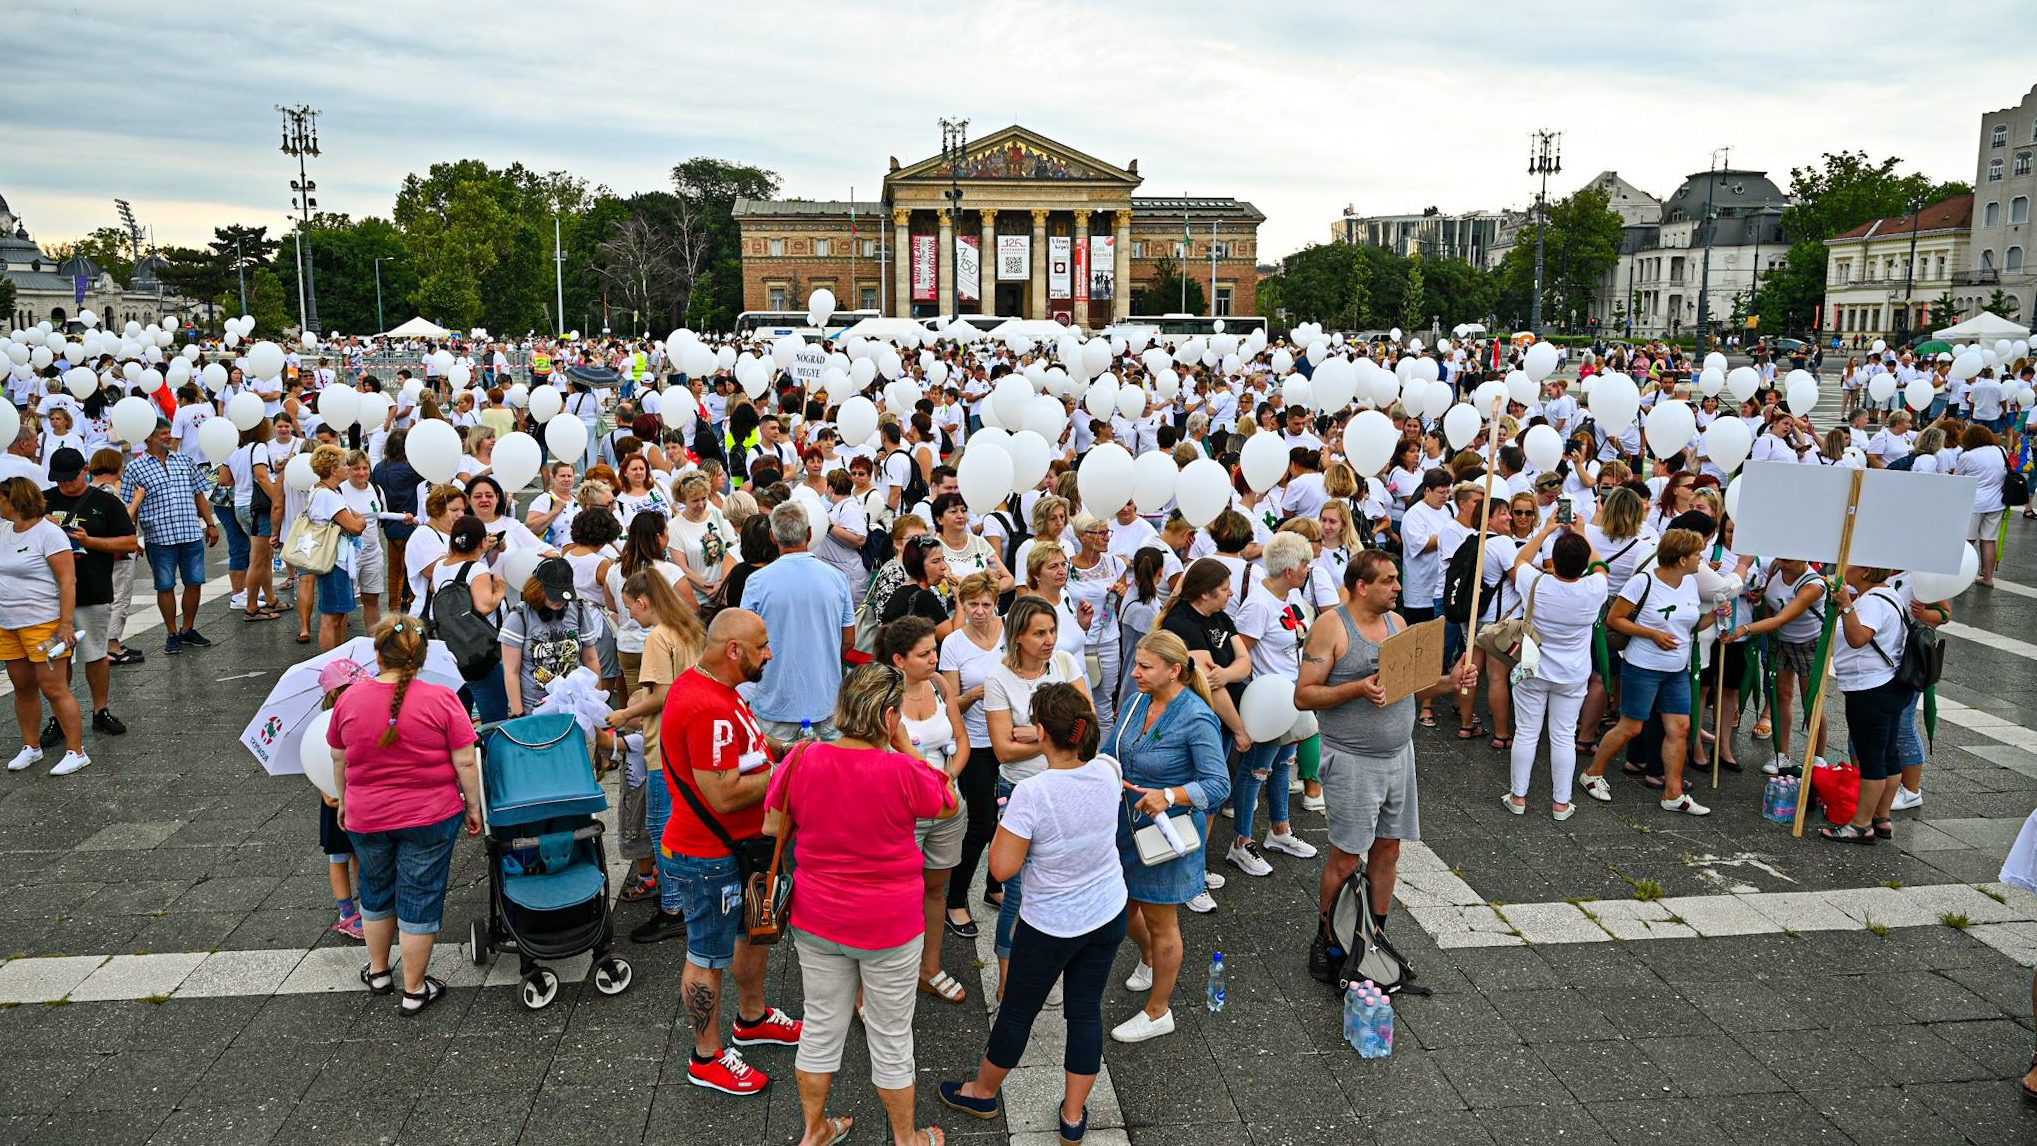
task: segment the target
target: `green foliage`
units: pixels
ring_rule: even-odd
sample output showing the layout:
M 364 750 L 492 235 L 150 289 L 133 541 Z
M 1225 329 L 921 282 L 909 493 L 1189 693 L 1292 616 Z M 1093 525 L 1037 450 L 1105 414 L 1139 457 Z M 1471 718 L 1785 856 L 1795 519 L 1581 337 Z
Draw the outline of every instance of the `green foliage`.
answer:
M 407 175 L 397 197 L 393 218 L 417 281 L 410 300 L 420 314 L 454 330 L 478 326 L 505 333 L 554 327 L 552 255 L 555 219 L 561 235 L 573 235 L 590 198 L 584 181 L 561 172 L 541 174 L 517 164 L 498 170 L 472 159 L 433 165 L 425 176 Z
M 688 317 L 704 329 L 731 329 L 743 307 L 740 238 L 732 213 L 737 198 L 771 199 L 782 185 L 779 175 L 767 169 L 703 156 L 691 158 L 675 166 L 672 173 L 675 194 L 695 213 L 695 224 L 704 237 L 705 247 L 699 271 L 706 281 L 693 284 L 691 296 L 685 300 Z
M 1423 257 L 1418 247 L 1407 258 L 1399 325 L 1405 330 L 1416 330 L 1425 328 L 1428 316 L 1425 306 L 1425 277 Z
M 313 283 L 321 328 L 326 332 L 369 333 L 387 328 L 377 317 L 375 290 L 376 258 L 381 258 L 380 270 L 387 327 L 410 319 L 408 300 L 417 287 L 418 275 L 410 265 L 401 234 L 391 221 L 377 217 L 354 221 L 344 214 L 322 214 L 314 217 L 309 244 L 313 259 Z M 275 270 L 295 312 L 297 265 L 295 258 L 279 261 Z
M 260 268 L 248 273 L 248 307 L 246 313 L 256 319 L 256 338 L 271 338 L 284 329 L 295 327 L 295 296 L 286 296 L 279 276 L 274 269 Z M 242 314 L 237 286 L 214 297 L 214 302 L 219 313 L 231 316 Z
M 1996 288 L 1990 294 L 1984 306 L 1985 310 L 2003 318 L 2015 318 L 2020 308 L 2020 300 L 2015 296 L 2006 292 L 2000 288 Z
M 1609 209 L 1609 194 L 1601 188 L 1587 187 L 1549 206 L 1544 244 L 1543 313 L 1545 324 L 1566 329 L 1582 329 L 1603 276 L 1618 264 L 1622 229 L 1620 217 Z M 1536 239 L 1535 224 L 1524 228 L 1495 273 L 1498 283 L 1494 308 L 1503 325 L 1523 326 L 1532 312 Z
M 96 229 L 84 238 L 55 243 L 47 248 L 48 253 L 60 261 L 68 259 L 75 255 L 82 255 L 123 285 L 129 282 L 135 268 L 132 243 L 129 233 L 118 227 L 107 226 Z
M 16 289 L 12 281 L 0 276 L 0 315 L 12 316 L 15 310 L 16 298 Z
M 1932 324 L 1951 324 L 1960 318 L 1960 309 L 1949 288 L 1945 288 L 1939 296 L 1928 303 L 1928 316 Z
M 1397 325 L 1411 329 L 1426 329 L 1432 317 L 1439 316 L 1445 329 L 1462 321 L 1482 320 L 1490 314 L 1495 289 L 1490 274 L 1460 259 L 1421 259 L 1417 274 L 1414 260 L 1383 248 L 1334 243 L 1310 245 L 1284 259 L 1280 271 L 1260 284 L 1260 310 L 1266 314 L 1284 306 L 1289 323 L 1320 322 L 1332 328 L 1346 330 L 1384 329 Z
M 1191 277 L 1185 277 L 1172 256 L 1163 254 L 1155 263 L 1154 277 L 1145 284 L 1135 287 L 1131 309 L 1134 313 L 1152 315 L 1175 313 L 1198 315 L 1207 314 L 1207 297 L 1201 284 Z
M 1790 188 L 1792 203 L 1782 214 L 1783 233 L 1792 246 L 1784 266 L 1765 273 L 1754 304 L 1764 334 L 1808 331 L 1825 294 L 1827 262 L 1826 240 L 1875 219 L 1908 214 L 1913 200 L 1928 205 L 1973 189 L 1964 182 L 1936 183 L 1923 173 L 1897 174 L 1901 161 L 1893 156 L 1873 163 L 1864 151 L 1825 153 L 1822 165 L 1792 168 Z

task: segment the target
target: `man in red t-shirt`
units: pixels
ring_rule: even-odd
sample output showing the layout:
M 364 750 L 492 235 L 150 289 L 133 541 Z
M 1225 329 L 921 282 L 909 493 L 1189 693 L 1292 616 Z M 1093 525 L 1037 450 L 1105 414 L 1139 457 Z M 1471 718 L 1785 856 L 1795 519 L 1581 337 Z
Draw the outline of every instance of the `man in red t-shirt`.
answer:
M 688 1078 L 696 1085 L 736 1095 L 759 1094 L 770 1078 L 747 1065 L 739 1051 L 723 1046 L 719 1028 L 720 996 L 724 970 L 733 968 L 740 1000 L 731 1040 L 738 1045 L 796 1046 L 803 1025 L 763 1001 L 768 948 L 750 946 L 743 934 L 743 886 L 730 843 L 763 836 L 763 800 L 772 771 L 767 742 L 754 715 L 735 688 L 760 679 L 771 654 L 763 618 L 750 611 L 727 608 L 710 625 L 702 658 L 670 686 L 660 725 L 660 748 L 665 756 L 664 782 L 671 786 L 672 808 L 659 845 L 661 913 L 631 933 L 636 942 L 654 942 L 684 933 L 688 944 L 681 995 L 694 1038 Z

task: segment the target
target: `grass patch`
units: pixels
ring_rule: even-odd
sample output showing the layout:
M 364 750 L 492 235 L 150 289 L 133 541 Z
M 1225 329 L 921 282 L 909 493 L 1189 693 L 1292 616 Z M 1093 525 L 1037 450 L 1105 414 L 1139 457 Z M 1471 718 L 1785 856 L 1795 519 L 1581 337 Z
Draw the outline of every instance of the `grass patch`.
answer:
M 45 1002 L 45 1005 L 49 1007 L 59 1007 L 72 1005 L 72 1000 L 67 996 L 62 998 Z
M 1864 920 L 1865 929 L 1879 937 L 1885 938 L 1890 935 L 1892 929 L 1888 925 L 1874 921 L 1871 915 L 1865 915 Z
M 1672 924 L 1684 926 L 1689 926 L 1686 920 L 1679 916 L 1672 913 L 1668 917 L 1666 921 Z
M 1781 928 L 1781 933 L 1790 938 L 1795 939 L 1801 937 L 1799 932 L 1791 928 L 1785 926 Z
M 1999 892 L 1983 887 L 1976 887 L 1975 890 L 2000 904 L 2006 905 L 2007 901 L 2005 896 Z
M 1666 891 L 1660 883 L 1651 879 L 1629 879 L 1633 899 L 1646 902 L 1657 900 L 1666 897 Z
M 146 1003 L 158 1005 L 166 1003 L 171 1000 L 171 995 L 167 993 L 159 993 L 142 997 L 140 1001 Z
M 1950 912 L 1939 915 L 1939 921 L 1943 924 L 1954 929 L 1963 931 L 1973 926 L 1974 922 L 1970 917 L 1962 913 Z
M 1904 888 L 1905 884 L 1899 879 L 1890 878 L 1881 882 L 1881 886 L 1891 889 L 1900 890 Z

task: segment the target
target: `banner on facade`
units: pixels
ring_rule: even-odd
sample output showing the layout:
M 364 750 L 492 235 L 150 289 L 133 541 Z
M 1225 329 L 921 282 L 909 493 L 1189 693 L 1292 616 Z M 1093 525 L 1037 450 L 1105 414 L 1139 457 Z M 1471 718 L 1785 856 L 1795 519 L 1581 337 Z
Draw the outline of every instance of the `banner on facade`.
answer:
M 1074 300 L 1080 303 L 1087 303 L 1090 295 L 1089 284 L 1090 246 L 1086 240 L 1076 243 L 1073 254 Z
M 1027 281 L 1030 277 L 1030 237 L 1025 235 L 999 235 L 997 239 L 997 281 Z
M 1089 240 L 1088 287 L 1088 299 L 1095 301 L 1109 301 L 1114 298 L 1115 252 L 1114 235 L 1092 235 Z
M 1051 236 L 1047 238 L 1049 267 L 1048 280 L 1048 297 L 1056 299 L 1065 299 L 1071 296 L 1071 277 L 1072 239 L 1068 236 Z
M 980 240 L 977 236 L 961 236 L 956 253 L 957 266 L 956 277 L 960 298 L 965 301 L 980 301 L 979 277 L 980 273 Z
M 934 302 L 938 299 L 937 280 L 938 237 L 934 235 L 912 235 L 911 240 L 911 268 L 910 272 L 911 300 L 915 302 Z

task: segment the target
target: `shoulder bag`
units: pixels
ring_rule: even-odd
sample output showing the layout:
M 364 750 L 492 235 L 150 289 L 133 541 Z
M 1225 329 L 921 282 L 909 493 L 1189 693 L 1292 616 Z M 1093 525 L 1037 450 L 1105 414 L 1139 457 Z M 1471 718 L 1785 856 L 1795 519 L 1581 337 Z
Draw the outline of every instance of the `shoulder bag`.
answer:
M 1488 623 L 1480 628 L 1474 640 L 1475 647 L 1511 669 L 1525 658 L 1527 647 L 1534 645 L 1533 626 L 1536 594 L 1544 576 L 1553 574 L 1545 574 L 1537 577 L 1527 593 L 1524 617 Z
M 314 523 L 306 513 L 296 518 L 292 524 L 281 555 L 285 562 L 305 574 L 322 575 L 331 571 L 337 563 L 342 530 L 336 521 Z
M 1193 854 L 1201 848 L 1202 842 L 1188 808 L 1177 814 L 1170 810 L 1157 817 L 1147 817 L 1137 809 L 1131 789 L 1124 791 L 1123 801 L 1133 841 L 1140 863 L 1147 867 L 1158 866 Z M 1136 704 L 1130 710 L 1120 714 L 1113 740 L 1114 756 L 1120 763 L 1122 779 L 1123 743 L 1127 727 L 1143 724 L 1145 711 Z M 1150 696 L 1141 696 L 1145 706 L 1150 707 Z M 1142 826 L 1138 823 L 1142 817 L 1149 821 Z M 1134 743 L 1144 732 L 1134 734 Z
M 768 870 L 750 873 L 744 881 L 744 927 L 750 943 L 763 946 L 775 944 L 782 936 L 789 922 L 789 902 L 793 887 L 793 873 L 785 863 L 786 846 L 792 834 L 789 805 L 791 772 L 797 759 L 804 753 L 809 740 L 798 746 L 787 756 L 785 785 L 786 801 L 781 813 L 785 820 L 784 829 L 777 838 Z
M 783 870 L 784 840 L 762 835 L 738 841 L 732 837 L 690 783 L 679 778 L 670 755 L 666 753 L 667 783 L 674 787 L 699 820 L 729 850 L 736 864 L 739 882 L 744 889 L 745 928 L 752 926 L 750 891 L 762 879 L 765 885 L 774 889 L 783 883 L 783 898 L 790 900 L 790 873 Z M 773 944 L 782 932 L 785 903 L 778 903 L 773 913 L 767 937 L 760 939 L 752 935 L 752 941 L 765 945 Z M 666 751 L 661 742 L 660 752 Z

